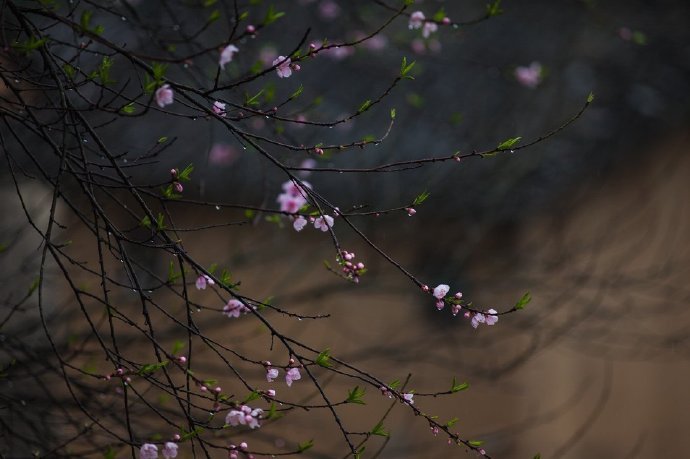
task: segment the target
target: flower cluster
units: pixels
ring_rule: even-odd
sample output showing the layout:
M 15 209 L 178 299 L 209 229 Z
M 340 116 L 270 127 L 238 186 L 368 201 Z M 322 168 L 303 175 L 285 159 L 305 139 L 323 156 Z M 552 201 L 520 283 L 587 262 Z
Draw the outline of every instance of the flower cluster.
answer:
M 338 260 L 340 265 L 341 265 L 343 274 L 348 278 L 352 280 L 358 284 L 360 276 L 364 274 L 366 270 L 364 263 L 360 262 L 354 262 L 355 255 L 353 252 L 349 252 L 345 250 L 342 250 L 340 259 Z
M 295 360 L 291 358 L 289 362 L 290 366 L 286 371 L 285 376 L 285 381 L 288 387 L 291 387 L 292 383 L 297 380 L 301 379 L 301 374 L 298 367 L 295 364 Z M 279 375 L 279 371 L 277 368 L 273 368 L 270 361 L 263 362 L 266 370 L 266 380 L 269 382 L 273 382 Z M 267 392 L 270 397 L 275 396 L 275 391 L 271 390 Z
M 444 309 L 446 303 L 451 304 L 451 311 L 454 317 L 461 311 L 463 302 L 461 292 L 457 292 L 451 297 L 447 296 L 450 290 L 449 284 L 440 284 L 435 287 L 431 293 L 436 299 L 436 306 L 438 310 Z M 471 320 L 471 325 L 476 329 L 478 325 L 483 323 L 489 325 L 494 325 L 498 320 L 498 313 L 495 309 L 490 309 L 483 313 L 469 311 L 465 312 L 464 317 Z M 430 291 L 429 287 L 425 285 L 421 289 L 426 292 Z
M 245 452 L 245 453 L 249 459 L 253 459 L 255 457 L 251 454 L 246 453 L 248 449 L 248 444 L 246 442 L 242 442 L 238 445 L 233 444 L 229 445 L 228 459 L 239 459 L 239 451 Z
M 232 426 L 245 425 L 253 429 L 260 427 L 259 421 L 263 412 L 263 410 L 259 408 L 252 408 L 246 405 L 242 405 L 239 409 L 230 411 L 227 415 L 225 420 L 226 424 Z
M 419 11 L 414 11 L 410 16 L 408 26 L 410 30 L 422 28 L 422 36 L 425 38 L 429 38 L 430 35 L 438 30 L 438 25 L 435 21 L 427 20 L 423 12 Z M 444 25 L 448 25 L 452 23 L 448 17 L 444 17 L 441 22 Z
M 247 306 L 240 301 L 236 299 L 230 299 L 226 305 L 223 310 L 223 314 L 230 318 L 234 317 L 235 318 L 239 318 L 241 314 L 245 314 L 251 311 Z
M 295 213 L 307 203 L 307 195 L 306 188 L 312 189 L 312 185 L 305 181 L 303 181 L 299 184 L 291 180 L 290 180 L 282 184 L 283 193 L 279 194 L 276 201 L 280 204 L 280 212 Z
M 154 444 L 150 443 L 146 443 L 141 446 L 139 455 L 140 459 L 158 459 L 158 447 Z M 164 458 L 165 459 L 173 459 L 177 457 L 178 451 L 178 444 L 171 442 L 166 442 L 161 452 Z

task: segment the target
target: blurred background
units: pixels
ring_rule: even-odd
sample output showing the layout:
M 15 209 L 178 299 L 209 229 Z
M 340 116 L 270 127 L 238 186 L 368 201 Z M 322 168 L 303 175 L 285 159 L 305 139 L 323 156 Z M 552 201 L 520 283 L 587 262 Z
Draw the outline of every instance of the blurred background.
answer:
M 271 147 L 271 152 L 294 167 L 311 158 L 318 167 L 364 168 L 395 161 L 487 150 L 516 135 L 527 142 L 558 128 L 580 109 L 592 91 L 595 103 L 570 127 L 531 148 L 489 157 L 445 162 L 403 172 L 367 174 L 313 173 L 306 178 L 318 192 L 343 210 L 360 204 L 367 212 L 407 205 L 424 190 L 431 194 L 411 218 L 403 211 L 352 220 L 374 243 L 429 285 L 446 283 L 483 308 L 508 309 L 528 290 L 533 299 L 524 311 L 501 317 L 496 326 L 473 329 L 467 320 L 440 310 L 405 277 L 336 219 L 335 229 L 344 248 L 354 251 L 370 271 L 354 286 L 323 270 L 323 260 L 334 258 L 331 239 L 316 230 L 295 233 L 287 220 L 280 226 L 257 217 L 250 224 L 211 229 L 186 237 L 185 246 L 201 263 L 228 266 L 246 296 L 265 298 L 303 314 L 331 313 L 331 319 L 307 322 L 276 318 L 279 325 L 317 349 L 326 348 L 387 380 L 411 378 L 407 386 L 421 393 L 447 389 L 453 377 L 470 384 L 470 389 L 448 398 L 416 397 L 416 406 L 443 419 L 459 418 L 456 428 L 464 438 L 481 439 L 491 457 L 596 458 L 684 457 L 690 449 L 690 404 L 686 396 L 690 382 L 690 42 L 690 4 L 685 1 L 502 1 L 503 14 L 475 24 L 441 27 L 426 38 L 400 17 L 375 37 L 353 48 L 342 47 L 308 60 L 288 80 L 269 75 L 240 90 L 220 92 L 217 97 L 238 101 L 263 89 L 260 107 L 271 107 L 303 85 L 300 99 L 279 109 L 284 115 L 322 123 L 345 116 L 386 91 L 404 58 L 415 61 L 414 80 L 402 81 L 381 103 L 357 118 L 329 129 L 252 117 L 241 128 L 295 145 L 343 144 L 386 133 L 391 107 L 396 109 L 395 125 L 382 144 L 315 157 Z M 181 109 L 179 118 L 157 113 L 103 127 L 103 139 L 131 162 L 164 135 L 170 145 L 149 168 L 132 168 L 132 177 L 142 181 L 194 162 L 194 180 L 185 188 L 185 197 L 210 203 L 229 202 L 272 207 L 286 177 L 212 119 Z M 302 0 L 276 5 L 287 14 L 279 23 L 237 43 L 240 50 L 227 72 L 234 79 L 254 65 L 266 67 L 278 56 L 292 52 L 309 26 L 308 42 L 341 42 L 364 37 L 386 22 L 388 1 Z M 7 305 L 16 300 L 35 276 L 37 239 L 26 226 L 7 171 L 1 174 L 6 219 L 0 229 L 0 266 Z M 148 53 L 164 42 L 199 27 L 205 17 L 185 14 L 156 15 L 160 2 L 130 2 L 115 7 L 151 20 L 151 30 L 134 30 L 118 17 L 97 18 L 132 48 Z M 431 433 L 423 421 L 398 408 L 384 424 L 391 434 L 377 458 L 474 457 Z M 298 425 L 260 432 L 263 442 L 277 448 L 292 434 L 316 438 L 308 457 L 328 458 L 345 456 L 337 429 L 303 412 Z M 486 13 L 485 1 L 425 1 L 412 5 L 430 18 L 441 8 L 453 22 L 473 21 Z M 233 210 L 180 205 L 176 210 L 177 226 L 211 225 L 244 218 Z M 217 64 L 212 55 L 168 69 L 169 76 L 192 85 L 214 76 Z M 78 242 L 75 252 L 84 260 L 95 257 L 78 222 L 66 211 L 64 237 Z M 26 181 L 28 203 L 41 221 L 50 200 L 50 190 Z M 239 350 L 267 342 L 265 330 L 231 326 Z M 201 310 L 198 322 L 212 335 L 224 336 L 214 312 Z M 32 317 L 29 308 L 2 328 L 2 340 L 24 330 L 15 321 Z M 152 270 L 165 271 L 169 261 L 154 254 L 140 254 Z M 112 72 L 123 81 L 131 70 L 116 59 Z M 387 400 L 370 391 L 371 407 L 385 409 Z M 363 410 L 351 410 L 344 418 L 361 424 Z M 222 28 L 204 37 L 210 44 L 222 39 Z M 348 386 L 333 380 L 328 390 L 343 392 Z M 55 308 L 70 301 L 67 294 L 54 300 Z M 22 326 L 35 329 L 35 318 Z

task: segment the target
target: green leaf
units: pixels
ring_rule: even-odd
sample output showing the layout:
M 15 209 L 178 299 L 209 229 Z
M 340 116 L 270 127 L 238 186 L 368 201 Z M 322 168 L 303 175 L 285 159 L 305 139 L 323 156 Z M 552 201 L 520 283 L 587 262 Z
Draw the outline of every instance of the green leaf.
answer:
M 515 305 L 513 309 L 519 310 L 524 308 L 531 300 L 531 296 L 530 292 L 526 292 Z
M 415 198 L 412 205 L 415 206 L 419 205 L 426 201 L 430 195 L 431 194 L 426 191 L 424 191 Z
M 158 145 L 159 144 L 165 143 L 168 139 L 168 137 L 166 136 L 161 136 L 157 141 Z
M 501 0 L 495 0 L 491 3 L 486 5 L 487 13 L 487 17 L 491 17 L 499 15 L 503 13 L 503 11 L 500 7 Z
M 156 227 L 158 231 L 165 229 L 164 220 L 165 216 L 161 213 L 159 213 L 156 219 Z
M 410 62 L 408 65 L 406 57 L 403 57 L 401 67 L 400 73 L 400 77 L 404 78 L 413 79 L 412 77 L 408 75 L 408 74 L 414 66 L 415 65 L 415 61 Z
M 253 391 L 242 401 L 242 404 L 245 404 L 258 399 L 261 398 L 261 395 L 257 390 Z
M 303 85 L 301 83 L 297 90 L 294 91 L 289 98 L 290 99 L 294 99 L 300 96 L 302 93 L 304 89 Z
M 384 429 L 383 425 L 383 421 L 379 421 L 372 429 L 370 432 L 371 435 L 375 435 L 379 436 L 388 437 L 389 433 Z
M 75 76 L 77 72 L 75 68 L 71 65 L 67 63 L 65 63 L 62 68 L 63 68 L 64 73 L 72 80 Z
M 313 440 L 309 440 L 304 442 L 299 443 L 298 448 L 298 452 L 300 453 L 305 451 L 313 447 L 314 446 L 314 442 Z
M 244 211 L 244 214 L 245 218 L 250 219 L 251 219 L 255 216 L 256 212 L 254 210 L 248 209 Z
M 168 365 L 169 361 L 165 359 L 165 361 L 152 364 L 146 364 L 141 367 L 137 372 L 138 375 L 142 376 L 146 375 L 151 374 L 159 370 Z
M 390 111 L 390 117 L 393 121 L 396 117 L 396 109 L 394 108 L 393 107 Z
M 484 442 L 485 441 L 475 440 L 471 440 L 467 442 L 470 446 L 477 447 L 481 446 Z
M 285 15 L 285 13 L 276 11 L 274 5 L 270 5 L 264 19 L 264 25 L 268 25 L 274 22 Z
M 110 446 L 109 445 L 105 451 L 104 451 L 103 455 L 104 459 L 116 459 L 116 451 Z
M 352 403 L 365 405 L 366 404 L 363 399 L 365 393 L 365 389 L 358 387 L 360 386 L 355 386 L 352 390 L 348 391 L 348 396 L 345 402 L 348 403 Z
M 181 277 L 181 273 L 180 273 L 176 271 L 174 262 L 171 260 L 169 264 L 168 270 L 168 274 L 167 279 L 168 283 L 172 283 Z M 150 220 L 149 222 L 149 228 L 150 226 Z
M 232 283 L 232 280 L 230 272 L 226 269 L 223 269 L 220 274 L 219 279 L 222 285 L 227 287 L 231 287 Z
M 392 390 L 396 390 L 399 386 L 400 388 L 401 383 L 399 380 L 395 380 L 393 381 L 386 386 Z
M 522 137 L 517 136 L 519 137 L 511 138 L 510 138 L 504 141 L 497 146 L 497 150 L 508 150 L 520 141 Z
M 366 450 L 366 446 L 364 445 L 363 445 L 359 448 L 358 448 L 354 455 L 354 459 L 361 459 L 361 457 L 362 453 Z
M 453 378 L 451 389 L 452 394 L 453 393 L 468 389 L 469 388 L 469 384 L 465 382 L 461 383 L 458 384 L 455 378 Z
M 185 167 L 182 171 L 178 172 L 178 180 L 188 182 L 192 179 L 191 178 L 190 176 L 194 169 L 193 163 L 192 165 L 191 163 Z
M 33 51 L 41 47 L 46 43 L 48 39 L 44 37 L 44 38 L 39 39 L 31 35 L 26 41 L 19 43 L 13 44 L 12 47 L 19 50 L 21 52 L 28 55 Z
M 273 402 L 272 402 L 265 416 L 265 419 L 270 420 L 282 418 L 283 414 L 277 411 L 277 407 L 275 403 Z
M 40 280 L 38 277 L 33 280 L 28 289 L 28 294 L 32 294 L 38 287 L 40 282 Z
M 133 102 L 130 102 L 130 103 L 124 106 L 120 109 L 120 112 L 124 114 L 133 114 L 135 111 L 135 107 Z
M 590 92 L 587 98 L 587 103 L 589 103 L 593 102 L 595 97 L 593 93 L 594 92 Z
M 330 361 L 330 350 L 331 349 L 327 348 L 318 355 L 315 362 L 316 364 L 325 368 L 329 368 L 333 366 L 331 362 Z
M 446 427 L 450 428 L 457 423 L 459 419 L 456 417 L 455 417 L 446 422 L 445 425 Z
M 174 355 L 180 352 L 185 347 L 185 343 L 183 341 L 179 340 L 177 340 L 173 345 L 173 347 L 171 353 L 173 355 Z
M 447 16 L 445 11 L 443 7 L 442 7 L 433 15 L 432 19 L 437 22 L 439 22 L 441 21 Z
M 208 21 L 209 22 L 214 22 L 220 19 L 221 15 L 220 11 L 218 9 L 214 9 L 209 16 Z
M 147 228 L 151 228 L 151 221 L 148 215 L 145 215 L 140 222 L 140 226 Z
M 80 24 L 82 28 L 84 31 L 88 31 L 90 27 L 90 22 L 93 15 L 93 11 L 89 10 L 84 10 L 81 15 L 80 20 Z
M 262 94 L 266 90 L 262 88 L 256 95 L 250 97 L 248 93 L 245 93 L 245 104 L 246 106 L 259 105 L 258 97 L 259 98 Z
M 361 105 L 358 110 L 358 113 L 361 113 L 367 110 L 371 105 L 371 99 L 370 101 L 369 99 L 364 102 Z

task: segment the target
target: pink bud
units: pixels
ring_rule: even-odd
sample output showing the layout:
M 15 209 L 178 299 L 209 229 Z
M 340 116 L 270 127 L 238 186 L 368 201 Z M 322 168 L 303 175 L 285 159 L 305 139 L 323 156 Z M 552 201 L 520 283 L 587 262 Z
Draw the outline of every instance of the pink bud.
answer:
M 358 262 L 360 263 L 357 263 L 357 268 L 361 270 L 362 269 L 364 269 L 364 264 L 362 262 Z
M 257 31 L 256 30 L 255 26 L 251 25 L 247 25 L 245 31 L 249 34 L 253 34 Z
M 173 437 L 173 440 L 176 441 L 180 441 L 181 437 L 179 434 L 175 434 Z
M 294 71 L 299 71 L 301 70 L 301 66 L 299 64 L 295 63 L 294 62 L 291 66 Z
M 275 397 L 276 392 L 274 391 L 276 390 L 270 389 L 267 391 L 267 395 L 270 397 Z
M 183 192 L 183 185 L 179 182 L 175 182 L 174 181 L 173 186 L 176 192 L 181 193 Z
M 442 24 L 444 25 L 448 25 L 451 24 L 451 21 L 449 17 L 444 17 L 442 20 Z
M 207 391 L 207 387 L 205 385 L 201 385 L 200 388 L 201 391 L 203 392 Z
M 463 295 L 461 292 L 458 292 L 454 294 L 455 298 L 460 299 L 464 296 Z
M 124 374 L 124 369 L 122 368 L 118 368 L 116 372 L 118 376 L 119 375 L 120 376 Z
M 290 358 L 289 360 L 289 364 L 292 365 L 294 365 L 295 361 L 293 358 Z
M 416 210 L 413 208 L 407 208 L 406 210 L 408 214 L 410 217 L 416 214 Z
M 316 147 L 314 151 L 315 151 L 315 154 L 320 155 L 320 156 L 324 154 L 324 153 L 323 149 L 322 149 L 318 147 Z
M 214 388 L 214 390 L 216 393 L 220 393 L 222 390 L 223 389 L 219 386 L 218 386 Z
M 317 47 L 316 44 L 312 43 L 310 43 L 309 47 L 310 51 L 312 51 L 316 50 Z
M 429 292 L 429 286 L 425 284 L 423 286 L 422 284 L 421 290 L 425 292 Z
M 186 363 L 187 360 L 185 356 L 180 356 L 178 359 L 178 361 L 182 364 Z
M 177 177 L 178 173 L 178 170 L 174 168 L 170 170 L 170 174 L 174 177 Z
M 240 443 L 239 448 L 243 450 L 247 450 L 248 446 L 249 445 L 245 442 L 241 442 L 243 443 Z

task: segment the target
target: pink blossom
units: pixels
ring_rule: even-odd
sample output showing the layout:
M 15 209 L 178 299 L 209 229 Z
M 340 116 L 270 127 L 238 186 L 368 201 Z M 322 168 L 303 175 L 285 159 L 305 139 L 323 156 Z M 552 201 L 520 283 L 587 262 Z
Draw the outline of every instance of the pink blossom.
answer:
M 294 221 L 293 224 L 293 228 L 298 232 L 302 230 L 307 224 L 308 223 L 306 219 L 302 216 L 298 216 Z
M 158 455 L 158 449 L 156 445 L 150 443 L 146 443 L 141 446 L 140 451 L 140 459 L 157 459 Z
M 472 317 L 471 322 L 472 327 L 476 329 L 481 323 L 485 323 L 486 319 L 486 317 L 481 313 L 477 313 Z
M 341 10 L 338 4 L 332 0 L 323 0 L 319 5 L 319 12 L 322 18 L 329 20 L 334 19 L 339 16 Z
M 423 40 L 418 38 L 413 40 L 412 41 L 410 45 L 412 50 L 412 51 L 416 53 L 417 54 L 424 54 L 426 51 L 426 46 Z
M 292 72 L 291 65 L 290 67 L 291 62 L 290 58 L 286 58 L 285 56 L 278 56 L 271 64 L 276 67 L 276 72 L 279 78 L 287 78 L 291 76 Z
M 224 70 L 225 65 L 233 60 L 234 54 L 240 50 L 236 46 L 231 44 L 224 48 L 221 53 L 219 61 L 220 68 Z
M 219 116 L 224 117 L 226 116 L 226 104 L 219 101 L 215 101 L 212 106 L 212 110 L 215 114 Z
M 258 408 L 254 409 L 246 405 L 242 405 L 239 410 L 231 410 L 226 417 L 225 422 L 231 426 L 246 425 L 253 429 L 260 427 L 259 421 L 262 414 L 263 414 L 263 410 Z
M 279 374 L 279 370 L 274 368 L 267 368 L 266 378 L 268 382 L 272 382 L 277 378 Z
M 213 285 L 216 283 L 209 276 L 205 275 L 200 275 L 197 279 L 195 285 L 198 290 L 202 290 L 206 289 L 207 285 Z
M 223 314 L 230 318 L 234 317 L 239 318 L 241 314 L 245 314 L 251 311 L 250 309 L 237 299 L 230 299 L 226 305 L 223 310 Z
M 496 315 L 497 311 L 493 309 L 489 309 L 486 314 L 485 317 L 485 323 L 490 326 L 495 324 L 498 320 L 500 318 Z
M 269 389 L 268 391 L 267 389 L 266 395 L 269 397 L 275 397 L 276 393 L 277 392 L 273 389 Z
M 524 86 L 531 88 L 535 88 L 541 83 L 542 79 L 542 65 L 538 62 L 533 62 L 528 66 L 518 66 L 515 70 L 515 76 L 517 81 Z
M 158 88 L 155 93 L 155 99 L 158 106 L 162 108 L 173 103 L 174 101 L 174 93 L 172 89 L 169 84 L 165 84 Z
M 408 25 L 409 29 L 419 29 L 423 24 L 425 20 L 425 15 L 420 11 L 414 11 L 410 16 L 409 23 Z
M 307 202 L 305 198 L 301 196 L 294 196 L 286 193 L 278 195 L 277 202 L 280 203 L 280 212 L 294 213 L 298 212 Z
M 444 298 L 447 294 L 451 288 L 447 285 L 445 284 L 441 284 L 434 288 L 433 292 L 433 296 L 440 300 Z
M 333 227 L 334 223 L 334 219 L 328 215 L 323 216 L 319 217 L 314 220 L 314 227 L 324 232 L 328 231 L 329 228 Z
M 177 457 L 178 451 L 178 446 L 176 443 L 170 442 L 166 442 L 162 451 L 162 453 L 165 459 L 173 459 Z
M 439 311 L 443 309 L 445 305 L 444 301 L 440 299 L 436 301 L 436 306 Z
M 314 159 L 310 158 L 306 158 L 299 166 L 300 168 L 305 169 L 312 169 L 316 167 L 317 163 Z M 302 170 L 304 171 L 299 171 L 298 173 L 301 177 L 305 177 L 310 176 L 312 172 L 308 170 Z
M 438 26 L 436 23 L 432 22 L 425 22 L 423 27 L 422 34 L 423 38 L 428 38 L 430 35 L 438 30 Z
M 404 399 L 408 404 L 413 405 L 414 403 L 414 399 L 413 401 L 414 394 L 412 393 L 406 393 L 402 394 Z
M 231 146 L 227 144 L 221 143 L 214 143 L 209 152 L 209 163 L 216 165 L 229 165 L 236 161 L 239 157 L 239 153 Z
M 287 180 L 289 181 L 284 182 L 281 186 L 284 192 L 292 196 L 306 196 L 305 188 L 313 189 L 312 185 L 309 182 L 303 181 L 299 184 L 291 180 Z
M 294 381 L 301 379 L 301 375 L 298 368 L 294 367 L 292 368 L 291 368 L 286 372 L 285 379 L 287 386 L 290 387 Z

